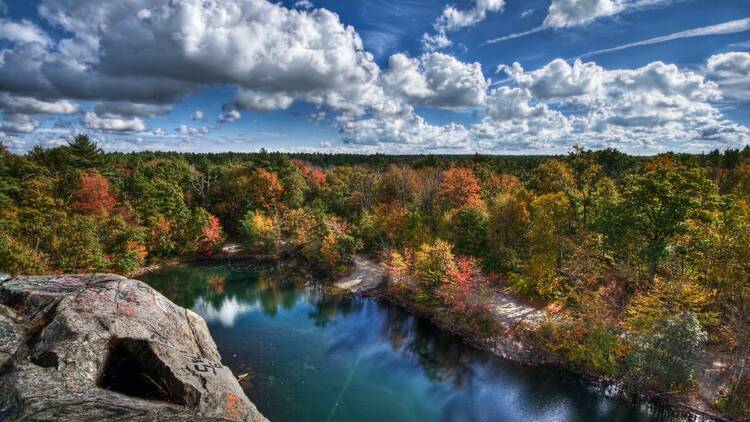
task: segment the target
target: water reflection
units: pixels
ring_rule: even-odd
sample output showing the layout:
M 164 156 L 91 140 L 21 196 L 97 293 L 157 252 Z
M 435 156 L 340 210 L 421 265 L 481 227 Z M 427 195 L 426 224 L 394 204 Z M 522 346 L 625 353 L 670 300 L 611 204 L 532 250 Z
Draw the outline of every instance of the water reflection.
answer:
M 598 386 L 557 368 L 517 365 L 462 344 L 458 338 L 437 329 L 427 321 L 413 316 L 397 307 L 367 299 L 330 295 L 318 288 L 308 286 L 304 275 L 280 266 L 257 268 L 221 266 L 181 266 L 144 277 L 146 281 L 178 304 L 192 309 L 206 320 L 226 364 L 236 372 L 251 372 L 250 381 L 244 386 L 249 396 L 266 416 L 275 421 L 368 420 L 417 421 L 575 420 L 618 421 L 674 420 L 676 416 L 640 405 L 606 397 Z

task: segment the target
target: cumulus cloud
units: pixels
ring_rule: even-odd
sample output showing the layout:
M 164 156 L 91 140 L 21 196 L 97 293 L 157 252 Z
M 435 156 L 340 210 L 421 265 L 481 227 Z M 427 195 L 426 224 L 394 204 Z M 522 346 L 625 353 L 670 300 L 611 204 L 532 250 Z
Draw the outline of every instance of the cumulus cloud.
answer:
M 236 110 L 232 110 L 218 116 L 217 121 L 221 123 L 230 123 L 235 121 L 239 119 L 241 116 L 240 112 Z
M 142 132 L 146 130 L 146 126 L 142 120 L 136 117 L 130 117 L 108 114 L 100 116 L 93 112 L 87 112 L 83 117 L 82 121 L 85 127 L 89 129 L 107 132 Z
M 750 53 L 746 52 L 730 52 L 711 56 L 707 61 L 707 70 L 710 75 L 724 78 L 743 77 L 750 76 Z
M 674 65 L 655 61 L 641 68 L 607 70 L 596 64 L 576 61 L 572 65 L 558 58 L 539 69 L 526 72 L 518 62 L 498 69 L 507 72 L 516 87 L 500 87 L 489 94 L 487 116 L 472 130 L 481 139 L 488 139 L 494 136 L 511 139 L 518 134 L 546 145 L 571 142 L 600 147 L 615 145 L 634 145 L 653 148 L 667 141 L 684 144 L 710 140 L 714 143 L 736 146 L 750 141 L 747 129 L 727 120 L 713 103 L 723 98 L 718 84 L 697 73 L 683 70 Z M 559 109 L 567 110 L 564 115 Z
M 0 93 L 0 109 L 9 112 L 14 113 L 35 114 L 39 113 L 50 114 L 62 114 L 67 115 L 77 113 L 80 109 L 78 105 L 70 101 L 66 100 L 48 101 L 40 100 L 30 97 L 23 97 L 13 96 L 6 93 Z
M 178 126 L 175 130 L 181 135 L 186 136 L 202 136 L 208 134 L 210 130 L 207 126 L 197 127 L 191 127 L 183 124 Z
M 475 0 L 474 6 L 471 9 L 461 10 L 450 4 L 444 8 L 442 13 L 436 20 L 433 25 L 435 32 L 432 34 L 427 33 L 423 34 L 422 41 L 423 47 L 427 50 L 434 50 L 449 47 L 452 43 L 445 34 L 466 27 L 472 26 L 486 19 L 487 14 L 491 12 L 499 12 L 504 8 L 505 0 Z
M 385 87 L 397 95 L 414 104 L 444 108 L 476 107 L 483 104 L 488 83 L 482 72 L 480 63 L 463 63 L 451 56 L 440 53 L 430 53 L 424 54 L 419 58 L 410 58 L 404 54 L 400 53 L 391 56 L 389 60 L 389 68 L 383 78 Z
M 51 44 L 51 39 L 38 27 L 32 23 L 26 20 L 18 22 L 4 18 L 0 18 L 0 39 L 7 40 L 16 43 L 37 43 L 45 46 Z
M 8 133 L 15 134 L 30 133 L 39 127 L 39 122 L 34 119 L 30 116 L 25 114 L 7 113 L 3 115 L 3 122 L 0 128 L 3 132 Z
M 626 2 L 615 0 L 552 0 L 546 17 L 543 24 L 547 27 L 558 28 L 576 26 L 588 23 L 600 17 L 610 16 L 620 12 L 626 7 Z
M 198 121 L 200 121 L 204 119 L 204 115 L 203 111 L 199 110 L 196 110 L 191 116 L 191 120 Z
M 61 26 L 73 35 L 58 42 L 58 51 L 49 50 L 40 43 L 25 43 L 3 53 L 0 69 L 0 85 L 19 95 L 53 99 L 60 98 L 122 102 L 171 104 L 205 86 L 217 84 L 238 86 L 237 107 L 256 110 L 287 108 L 296 98 L 342 111 L 362 113 L 372 104 L 381 100 L 376 85 L 380 69 L 363 47 L 360 37 L 352 27 L 343 25 L 336 14 L 324 9 L 310 10 L 291 10 L 264 0 L 186 0 L 170 2 L 166 0 L 100 1 L 44 0 L 39 8 L 40 14 L 53 24 Z M 19 37 L 16 32 L 6 31 L 6 37 Z
M 711 56 L 707 61 L 706 70 L 709 76 L 715 80 L 720 86 L 725 97 L 742 100 L 750 100 L 750 53 L 746 52 L 730 52 Z
M 281 93 L 272 94 L 264 93 L 253 90 L 248 90 L 240 89 L 235 97 L 234 105 L 239 108 L 248 110 L 259 111 L 269 111 L 281 109 L 286 109 L 290 107 L 294 101 L 294 98 L 288 95 Z

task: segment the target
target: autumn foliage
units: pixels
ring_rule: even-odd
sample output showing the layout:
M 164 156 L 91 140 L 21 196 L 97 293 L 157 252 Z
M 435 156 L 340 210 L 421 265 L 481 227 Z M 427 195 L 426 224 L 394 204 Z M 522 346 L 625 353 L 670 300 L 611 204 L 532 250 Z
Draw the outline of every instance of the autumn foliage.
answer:
M 470 169 L 453 167 L 443 172 L 442 179 L 440 186 L 440 198 L 443 205 L 452 208 L 456 208 L 464 206 L 477 206 L 483 203 L 480 194 L 481 190 L 477 178 Z
M 100 174 L 98 171 L 92 169 L 81 173 L 77 188 L 73 194 L 73 207 L 78 210 L 85 213 L 101 216 L 105 216 L 110 212 L 117 202 L 111 191 L 109 180 Z
M 200 238 L 198 242 L 198 252 L 203 255 L 212 255 L 223 239 L 222 226 L 217 216 L 209 215 L 207 224 L 202 229 Z

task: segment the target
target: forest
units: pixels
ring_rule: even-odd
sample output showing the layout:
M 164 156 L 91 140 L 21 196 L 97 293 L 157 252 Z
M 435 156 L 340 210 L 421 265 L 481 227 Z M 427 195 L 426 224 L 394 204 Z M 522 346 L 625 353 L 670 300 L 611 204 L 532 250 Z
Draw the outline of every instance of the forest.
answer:
M 669 393 L 690 391 L 701 366 L 719 359 L 731 366 L 730 379 L 715 405 L 727 416 L 750 417 L 750 148 L 697 155 L 667 153 L 649 157 L 632 157 L 612 149 L 593 151 L 577 148 L 562 156 L 417 155 L 413 156 L 256 153 L 195 154 L 159 152 L 105 153 L 85 135 L 78 135 L 66 145 L 47 149 L 36 147 L 24 155 L 13 154 L 0 143 L 0 273 L 28 274 L 111 272 L 129 275 L 143 266 L 176 257 L 212 256 L 227 241 L 240 242 L 248 252 L 261 255 L 295 254 L 323 280 L 347 272 L 352 254 L 363 251 L 379 258 L 390 274 L 389 289 L 409 301 L 448 310 L 466 327 L 480 334 L 493 332 L 487 308 L 493 290 L 506 289 L 521 299 L 564 315 L 543 323 L 528 339 L 580 371 L 621 380 L 646 390 Z

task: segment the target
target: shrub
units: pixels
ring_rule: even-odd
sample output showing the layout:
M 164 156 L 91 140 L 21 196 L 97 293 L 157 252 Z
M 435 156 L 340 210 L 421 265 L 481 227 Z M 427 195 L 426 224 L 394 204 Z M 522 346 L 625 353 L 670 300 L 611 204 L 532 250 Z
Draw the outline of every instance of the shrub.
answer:
M 643 385 L 661 387 L 670 389 L 687 387 L 693 382 L 695 364 L 702 353 L 707 336 L 695 314 L 686 312 L 656 323 L 651 330 L 636 335 L 633 342 L 634 349 L 629 358 L 630 375 L 633 380 Z
M 428 292 L 432 292 L 441 284 L 447 281 L 450 274 L 457 269 L 452 251 L 451 244 L 439 239 L 432 244 L 423 244 L 418 250 L 415 255 L 415 275 Z
M 274 253 L 278 248 L 278 238 L 279 238 L 277 225 L 274 219 L 257 210 L 248 212 L 242 222 L 240 230 L 242 242 L 245 247 L 252 252 L 267 253 Z

